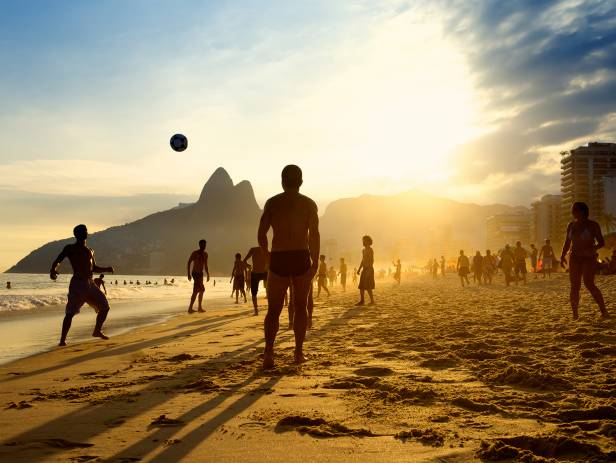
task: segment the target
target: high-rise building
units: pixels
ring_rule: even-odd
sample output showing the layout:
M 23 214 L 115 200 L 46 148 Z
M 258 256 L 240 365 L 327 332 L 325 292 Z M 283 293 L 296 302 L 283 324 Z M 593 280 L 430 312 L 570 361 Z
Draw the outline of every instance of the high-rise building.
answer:
M 562 225 L 562 199 L 560 195 L 545 195 L 539 200 L 532 203 L 531 240 L 536 246 L 540 246 L 546 239 L 550 239 L 553 245 L 560 246 L 564 236 L 564 229 Z
M 592 218 L 599 219 L 606 211 L 606 183 L 604 179 L 616 176 L 616 143 L 602 143 L 592 142 L 585 146 L 581 146 L 568 152 L 563 152 L 561 160 L 561 184 L 563 216 L 561 225 L 563 226 L 570 220 L 570 208 L 575 201 L 582 201 L 588 204 Z
M 522 213 L 518 214 L 499 214 L 486 218 L 486 242 L 487 248 L 494 252 L 500 250 L 507 244 L 514 245 L 517 241 L 521 241 L 524 246 L 528 246 L 530 239 L 530 224 L 531 220 L 529 214 Z

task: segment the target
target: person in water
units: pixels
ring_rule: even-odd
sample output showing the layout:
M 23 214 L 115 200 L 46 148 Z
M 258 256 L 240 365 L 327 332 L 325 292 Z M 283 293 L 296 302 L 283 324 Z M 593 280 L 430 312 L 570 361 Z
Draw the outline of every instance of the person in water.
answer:
M 608 317 L 603 295 L 595 283 L 595 275 L 597 267 L 597 251 L 605 245 L 604 239 L 599 224 L 589 219 L 589 208 L 584 202 L 575 202 L 572 207 L 571 212 L 574 219 L 567 227 L 566 236 L 561 255 L 561 266 L 565 268 L 568 256 L 570 282 L 571 286 L 570 295 L 570 301 L 574 320 L 578 319 L 579 315 L 578 310 L 582 280 L 598 306 L 602 317 Z
M 105 295 L 96 285 L 93 280 L 93 272 L 101 272 L 114 273 L 113 267 L 102 267 L 96 264 L 93 250 L 87 246 L 88 231 L 86 225 L 80 224 L 75 227 L 73 231 L 76 241 L 75 243 L 66 245 L 51 265 L 50 278 L 55 281 L 59 273 L 58 268 L 64 259 L 68 258 L 74 271 L 69 286 L 69 291 L 64 320 L 63 321 L 59 346 L 66 346 L 66 338 L 71 326 L 73 317 L 80 312 L 81 307 L 86 303 L 92 307 L 97 313 L 95 326 L 92 336 L 107 340 L 107 336 L 103 333 L 102 328 L 110 309 L 108 301 Z
M 469 283 L 468 275 L 470 272 L 470 262 L 467 256 L 465 255 L 463 250 L 460 250 L 460 254 L 457 261 L 456 269 L 460 278 L 462 287 L 466 286 L 464 285 L 470 286 L 470 281 Z
M 355 306 L 363 306 L 365 303 L 365 292 L 368 293 L 370 300 L 370 306 L 375 304 L 373 295 L 373 291 L 375 287 L 374 268 L 373 269 L 374 259 L 374 253 L 372 247 L 373 242 L 370 236 L 367 235 L 362 237 L 362 243 L 364 247 L 362 251 L 362 260 L 357 272 L 360 276 L 359 280 L 360 300 Z
M 205 250 L 207 244 L 205 239 L 201 239 L 199 242 L 199 249 L 192 252 L 187 263 L 187 275 L 189 281 L 193 280 L 193 289 L 188 310 L 190 314 L 194 313 L 193 306 L 196 298 L 198 297 L 198 312 L 205 312 L 202 307 L 202 301 L 205 290 L 204 281 L 203 283 L 204 271 L 207 276 L 207 281 L 209 281 L 210 277 L 208 265 L 208 254 Z M 170 284 L 174 284 L 174 279 L 172 279 Z M 191 263 L 192 265 L 192 272 L 191 269 Z
M 247 299 L 244 287 L 245 285 L 245 277 L 248 265 L 241 259 L 241 253 L 235 253 L 235 259 L 230 282 L 233 284 L 233 291 L 235 294 L 235 303 L 238 304 L 239 302 L 239 298 L 240 292 L 243 297 L 245 302 L 247 302 Z
M 539 255 L 539 259 L 541 262 L 541 267 L 544 280 L 546 276 L 546 273 L 549 279 L 551 276 L 555 258 L 555 254 L 550 242 L 550 239 L 546 239 L 544 245 L 541 249 Z
M 287 165 L 282 171 L 281 175 L 283 192 L 267 200 L 260 221 L 258 232 L 258 244 L 269 262 L 268 285 L 268 310 L 264 322 L 265 344 L 263 369 L 274 368 L 274 345 L 279 326 L 279 321 L 284 302 L 284 298 L 288 288 L 292 287 L 294 315 L 293 326 L 295 341 L 294 363 L 301 363 L 306 361 L 303 349 L 308 319 L 308 299 L 312 281 L 318 267 L 320 248 L 319 222 L 316 202 L 298 192 L 303 182 L 301 169 L 295 165 Z M 273 228 L 272 243 L 270 252 L 267 234 L 270 228 Z

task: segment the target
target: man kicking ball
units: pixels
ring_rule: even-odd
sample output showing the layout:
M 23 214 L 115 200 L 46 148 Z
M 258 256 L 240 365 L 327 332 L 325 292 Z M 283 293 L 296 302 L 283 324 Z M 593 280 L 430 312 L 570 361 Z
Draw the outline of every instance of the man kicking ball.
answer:
M 95 284 L 93 278 L 93 273 L 114 273 L 113 267 L 101 267 L 96 264 L 93 251 L 86 244 L 88 233 L 86 226 L 82 224 L 76 226 L 73 231 L 76 242 L 65 247 L 51 265 L 50 278 L 56 280 L 58 273 L 57 269 L 64 259 L 68 258 L 73 269 L 73 275 L 70 282 L 68 298 L 59 346 L 66 346 L 66 338 L 74 316 L 80 312 L 80 308 L 86 303 L 95 309 L 97 313 L 96 323 L 92 336 L 107 340 L 108 338 L 101 330 L 110 308 L 106 296 Z

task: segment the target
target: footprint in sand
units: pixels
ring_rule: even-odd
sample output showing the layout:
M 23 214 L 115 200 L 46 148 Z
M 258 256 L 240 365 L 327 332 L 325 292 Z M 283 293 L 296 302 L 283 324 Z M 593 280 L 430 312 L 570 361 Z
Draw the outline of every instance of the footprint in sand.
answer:
M 70 460 L 76 462 L 95 462 L 102 461 L 102 460 L 99 456 L 93 455 L 79 455 L 81 456 L 71 457 Z
M 169 418 L 165 415 L 161 415 L 156 418 L 150 423 L 150 427 L 166 427 L 181 426 L 185 423 L 180 420 Z
M 367 366 L 354 370 L 353 373 L 359 376 L 369 376 L 376 377 L 389 376 L 394 373 L 392 369 L 386 367 L 372 366 Z

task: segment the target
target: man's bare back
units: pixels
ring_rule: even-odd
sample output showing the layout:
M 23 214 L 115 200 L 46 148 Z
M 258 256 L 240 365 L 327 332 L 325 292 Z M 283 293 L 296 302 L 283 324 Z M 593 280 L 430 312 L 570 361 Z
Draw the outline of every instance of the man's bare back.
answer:
M 252 247 L 249 251 L 243 261 L 246 262 L 250 259 L 252 259 L 252 267 L 251 271 L 257 273 L 263 273 L 267 271 L 267 263 L 266 258 L 262 251 L 260 247 Z

